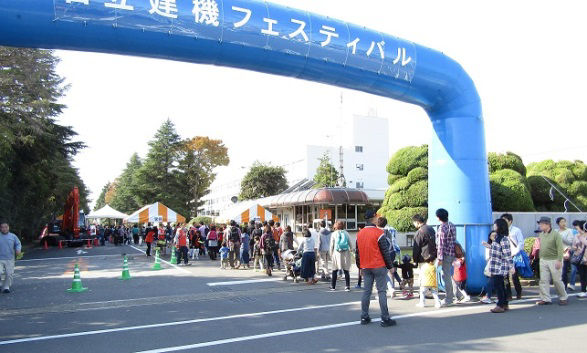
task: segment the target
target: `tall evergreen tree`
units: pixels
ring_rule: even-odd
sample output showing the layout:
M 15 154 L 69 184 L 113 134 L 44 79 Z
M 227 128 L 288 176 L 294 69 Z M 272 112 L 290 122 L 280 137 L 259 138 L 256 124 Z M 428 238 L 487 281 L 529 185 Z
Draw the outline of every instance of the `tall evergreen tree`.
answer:
M 117 180 L 116 185 L 116 191 L 111 202 L 112 207 L 124 213 L 131 213 L 143 206 L 140 202 L 138 195 L 139 183 L 137 176 L 139 171 L 142 166 L 142 162 L 137 153 L 134 153 L 127 164 L 125 169 Z
M 179 149 L 181 146 L 181 140 L 171 120 L 167 119 L 160 127 L 154 135 L 154 139 L 149 142 L 150 149 L 142 166 L 137 173 L 137 188 L 138 200 L 140 204 L 146 204 L 156 202 L 161 202 L 167 206 L 181 213 L 179 210 L 185 210 L 182 204 L 177 167 L 179 160 Z
M 80 208 L 88 211 L 87 202 L 87 190 L 77 171 L 72 164 L 72 159 L 79 150 L 85 147 L 83 143 L 71 141 L 77 134 L 71 127 L 59 125 L 55 120 L 65 107 L 57 102 L 63 96 L 67 87 L 63 85 L 63 80 L 55 71 L 58 60 L 51 51 L 42 50 L 0 47 L 0 137 L 0 169 L 0 216 L 8 220 L 16 233 L 26 238 L 33 239 L 37 237 L 43 224 L 56 215 L 63 213 L 65 200 L 69 192 L 74 186 L 78 186 L 81 198 Z
M 329 156 L 326 151 L 319 159 L 320 163 L 317 169 L 313 179 L 316 184 L 314 186 L 315 188 L 328 187 L 333 187 L 337 185 L 339 175 L 337 170 L 332 164 Z

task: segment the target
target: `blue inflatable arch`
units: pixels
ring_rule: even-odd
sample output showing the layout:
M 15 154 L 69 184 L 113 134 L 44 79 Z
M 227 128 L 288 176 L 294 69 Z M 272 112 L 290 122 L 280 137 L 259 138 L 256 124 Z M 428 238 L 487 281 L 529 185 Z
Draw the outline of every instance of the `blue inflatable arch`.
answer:
M 232 67 L 309 80 L 371 93 L 421 106 L 429 116 L 435 132 L 429 151 L 429 198 L 430 222 L 435 223 L 434 211 L 441 206 L 449 211 L 452 222 L 459 225 L 458 238 L 466 246 L 470 289 L 479 291 L 484 285 L 483 269 L 485 261 L 480 243 L 487 235 L 492 217 L 481 103 L 472 80 L 458 63 L 439 52 L 396 37 L 330 18 L 261 1 L 227 0 L 3 0 L 0 6 L 0 44 L 8 46 L 60 49 L 122 54 Z

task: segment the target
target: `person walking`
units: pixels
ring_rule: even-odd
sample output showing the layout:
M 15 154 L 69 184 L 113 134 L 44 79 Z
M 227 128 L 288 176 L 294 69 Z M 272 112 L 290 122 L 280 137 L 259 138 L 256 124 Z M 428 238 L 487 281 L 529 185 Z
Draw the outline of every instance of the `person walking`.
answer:
M 250 269 L 249 263 L 250 261 L 250 235 L 248 231 L 248 227 L 244 226 L 243 226 L 241 230 L 241 237 L 240 242 L 241 240 L 240 251 L 240 264 L 246 267 L 246 269 Z
M 319 232 L 319 241 L 317 245 L 318 251 L 319 249 L 318 257 L 320 269 L 322 270 L 321 278 L 324 280 L 330 280 L 329 262 L 331 259 L 330 253 L 331 237 L 331 231 L 326 227 L 326 223 L 323 219 L 321 223 L 321 228 Z
M 579 234 L 575 237 L 572 248 L 576 264 L 575 265 L 580 278 L 581 291 L 577 296 L 580 298 L 587 298 L 587 231 L 587 223 L 584 221 L 579 221 L 578 226 Z
M 138 226 L 139 225 L 135 224 L 132 229 L 132 235 L 134 244 L 137 245 L 139 244 L 139 235 L 140 231 Z
M 264 232 L 261 238 L 261 242 L 260 246 L 265 260 L 265 267 L 267 276 L 272 276 L 272 272 L 274 264 L 273 259 L 274 261 L 274 253 L 277 246 L 274 238 L 273 233 L 271 226 L 267 225 L 264 228 Z
M 489 233 L 487 242 L 482 241 L 484 242 L 480 243 L 485 247 L 485 254 L 486 266 L 484 270 L 484 275 L 487 279 L 486 284 L 484 291 L 485 293 L 480 302 L 486 304 L 492 304 L 493 302 L 491 298 L 493 294 L 493 281 L 491 275 L 489 271 L 490 259 L 490 255 L 491 245 L 497 237 L 497 233 L 493 230 Z
M 350 291 L 350 278 L 351 256 L 351 250 L 352 252 L 350 237 L 345 228 L 344 221 L 338 220 L 335 224 L 334 228 L 335 230 L 331 235 L 329 250 L 330 254 L 332 254 L 332 266 L 331 289 L 333 292 L 336 288 L 337 275 L 339 271 L 343 271 L 345 278 L 345 291 Z
M 567 290 L 575 291 L 576 278 L 577 270 L 577 266 L 571 263 L 570 259 L 573 255 L 572 247 L 576 236 L 571 228 L 567 228 L 567 222 L 564 217 L 560 217 L 555 220 L 558 226 L 557 232 L 561 235 L 563 244 L 565 248 L 563 258 L 562 280 L 564 285 Z M 569 278 L 569 272 L 571 273 Z
M 15 265 L 15 260 L 16 256 L 20 255 L 22 248 L 21 243 L 17 236 L 9 231 L 9 224 L 5 221 L 0 221 L 0 275 L 3 271 L 5 276 L 2 285 L 2 293 L 10 293 L 10 289 L 12 285 Z
M 174 242 L 177 246 L 179 250 L 179 255 L 177 261 L 178 265 L 181 263 L 183 257 L 185 267 L 189 265 L 188 261 L 189 241 L 187 231 L 184 227 L 180 227 L 177 231 L 174 240 Z
M 280 238 L 283 232 L 283 228 L 282 230 L 278 221 L 277 223 L 274 221 L 269 219 L 268 224 L 271 228 L 275 244 L 279 244 Z M 274 264 L 276 264 L 280 272 L 282 268 L 281 263 L 280 250 L 278 246 L 277 245 L 274 249 L 273 255 L 274 259 Z
M 314 277 L 316 273 L 316 258 L 317 246 L 311 232 L 307 228 L 303 230 L 304 239 L 300 244 L 298 248 L 298 253 L 302 253 L 301 273 L 300 276 L 301 278 L 305 279 L 306 283 L 311 284 L 317 283 L 317 281 Z
M 387 303 L 387 274 L 393 267 L 393 260 L 390 250 L 390 243 L 386 238 L 383 230 L 376 227 L 374 223 L 376 222 L 377 216 L 373 210 L 367 210 L 364 217 L 368 224 L 357 234 L 356 255 L 356 264 L 362 273 L 364 280 L 364 290 L 361 302 L 361 324 L 365 325 L 370 323 L 369 308 L 374 281 L 378 292 L 378 297 L 381 314 L 381 320 L 380 325 L 384 327 L 392 326 L 396 325 L 396 321 L 390 318 Z
M 216 260 L 217 256 L 217 248 L 218 250 L 220 244 L 220 240 L 218 235 L 216 231 L 216 227 L 214 224 L 210 225 L 210 230 L 207 235 L 206 238 L 206 242 L 208 250 L 208 253 L 211 260 Z
M 541 232 L 539 235 L 540 243 L 539 262 L 540 270 L 540 300 L 535 303 L 538 305 L 548 305 L 552 303 L 550 292 L 550 281 L 552 281 L 559 297 L 559 305 L 567 305 L 568 296 L 565 290 L 562 280 L 562 266 L 563 250 L 562 238 L 560 234 L 552 229 L 550 217 L 541 217 L 538 222 Z
M 147 244 L 146 255 L 147 256 L 151 256 L 151 247 L 154 240 L 157 229 L 158 228 L 154 227 L 148 229 L 147 234 L 145 238 L 145 243 Z
M 500 218 L 504 219 L 507 223 L 509 228 L 508 240 L 510 241 L 510 246 L 512 254 L 512 257 L 514 257 L 520 253 L 524 248 L 524 237 L 521 231 L 518 227 L 513 226 L 513 216 L 508 213 L 503 213 Z M 516 299 L 522 299 L 522 287 L 519 278 L 519 274 L 517 270 L 514 265 L 514 274 L 506 276 L 506 293 L 508 297 L 508 301 L 512 299 L 511 281 L 513 282 L 516 292 Z
M 227 229 L 228 246 L 230 251 L 229 254 L 229 262 L 231 269 L 236 269 L 240 268 L 240 253 L 241 237 L 241 233 L 240 229 L 234 220 L 230 220 L 230 225 Z
M 504 284 L 504 278 L 515 271 L 511 253 L 510 242 L 508 237 L 509 227 L 505 219 L 500 218 L 495 221 L 493 228 L 497 235 L 495 240 L 490 244 L 483 242 L 484 246 L 490 246 L 489 270 L 493 283 L 493 287 L 497 294 L 498 300 L 496 307 L 490 310 L 493 313 L 503 313 L 509 309 L 508 300 Z
M 447 210 L 441 208 L 436 211 L 436 216 L 441 224 L 438 226 L 436 234 L 438 239 L 437 256 L 438 266 L 441 266 L 443 272 L 442 277 L 444 283 L 446 296 L 444 300 L 441 301 L 442 306 L 452 306 L 454 298 L 452 283 L 452 264 L 455 258 L 456 228 L 448 219 L 449 218 L 449 214 Z

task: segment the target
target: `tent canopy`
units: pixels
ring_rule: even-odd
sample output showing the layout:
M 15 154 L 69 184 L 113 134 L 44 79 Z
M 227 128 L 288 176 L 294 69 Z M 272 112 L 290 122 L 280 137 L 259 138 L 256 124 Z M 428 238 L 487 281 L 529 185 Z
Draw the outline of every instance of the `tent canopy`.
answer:
M 154 204 L 147 205 L 143 207 L 126 218 L 125 219 L 125 223 L 137 223 L 142 224 L 150 222 L 153 223 L 159 222 L 174 223 L 186 223 L 186 218 L 159 202 L 152 203 Z
M 219 219 L 228 221 L 233 220 L 238 224 L 242 224 L 247 223 L 252 220 L 257 220 L 261 222 L 270 220 L 279 221 L 278 217 L 274 215 L 269 211 L 257 203 L 245 202 L 241 204 L 237 204 L 218 217 Z
M 128 217 L 128 215 L 114 209 L 108 205 L 105 205 L 105 206 L 98 210 L 92 212 L 86 216 L 86 218 L 91 219 L 124 219 Z

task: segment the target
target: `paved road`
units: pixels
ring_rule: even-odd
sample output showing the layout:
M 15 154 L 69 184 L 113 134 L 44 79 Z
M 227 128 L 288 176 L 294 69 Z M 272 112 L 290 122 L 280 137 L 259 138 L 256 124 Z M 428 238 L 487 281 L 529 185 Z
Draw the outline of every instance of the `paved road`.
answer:
M 76 249 L 54 249 L 29 252 L 25 260 L 18 262 L 13 294 L 0 296 L 0 352 L 140 352 L 148 351 L 239 352 L 473 352 L 483 351 L 532 352 L 555 352 L 564 347 L 582 347 L 587 329 L 587 301 L 572 297 L 569 306 L 535 307 L 531 299 L 513 304 L 510 313 L 497 315 L 488 313 L 489 306 L 470 304 L 438 310 L 414 308 L 416 300 L 389 300 L 390 307 L 398 321 L 398 327 L 382 328 L 375 322 L 367 326 L 358 325 L 360 292 L 328 291 L 327 283 L 311 286 L 282 281 L 254 282 L 268 278 L 252 271 L 220 270 L 217 262 L 201 260 L 188 267 L 179 267 L 164 263 L 162 271 L 149 271 L 153 259 L 148 259 L 137 249 L 126 246 L 87 249 L 79 256 Z M 73 264 L 80 263 L 83 285 L 89 288 L 88 292 L 72 294 L 65 291 L 71 284 Z M 123 253 L 128 254 L 132 281 L 119 281 Z M 372 301 L 373 319 L 378 315 L 377 301 Z M 535 295 L 536 289 L 529 289 L 530 295 Z

